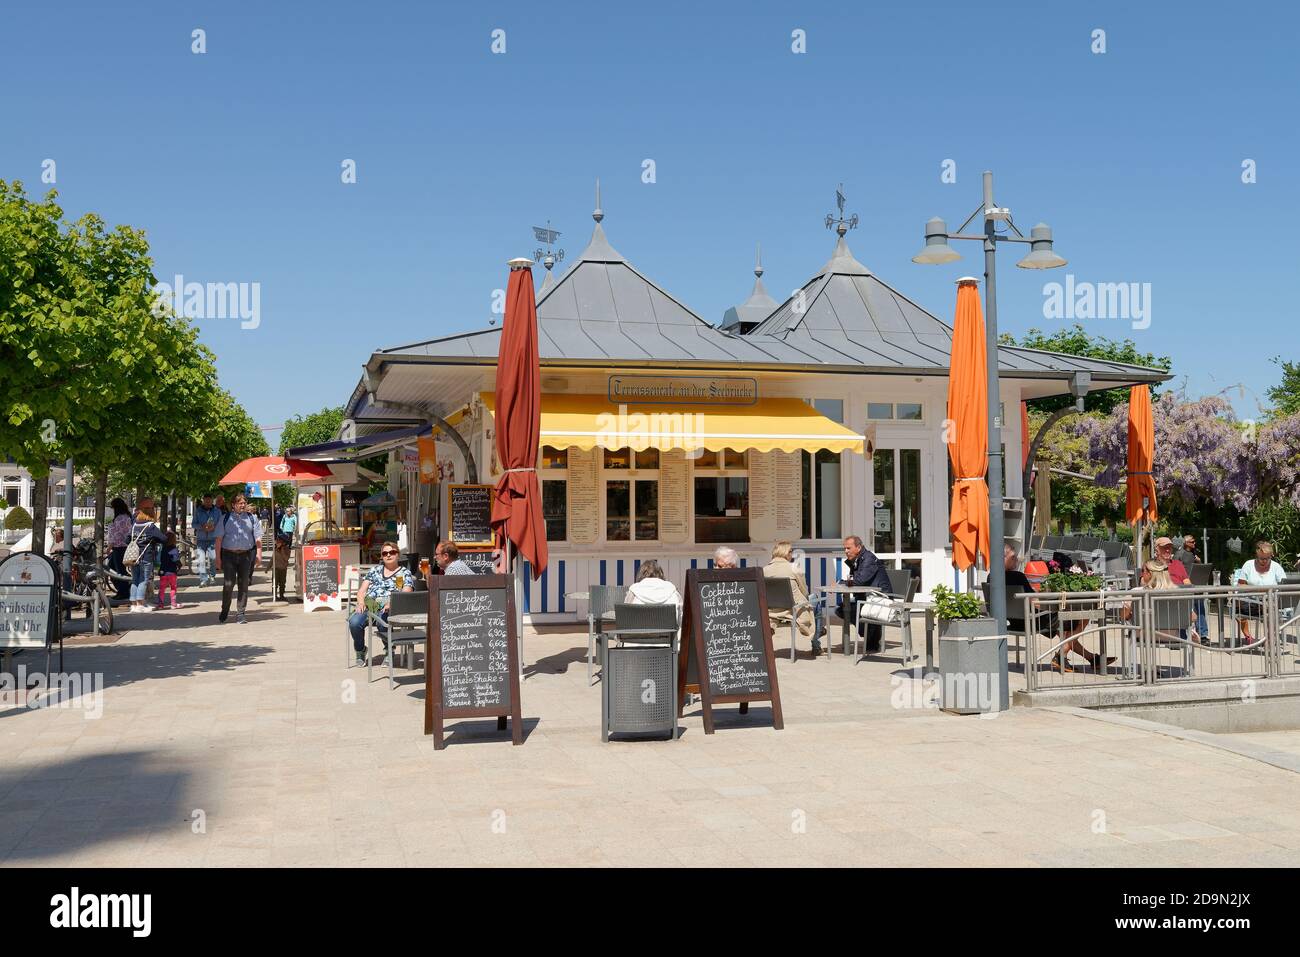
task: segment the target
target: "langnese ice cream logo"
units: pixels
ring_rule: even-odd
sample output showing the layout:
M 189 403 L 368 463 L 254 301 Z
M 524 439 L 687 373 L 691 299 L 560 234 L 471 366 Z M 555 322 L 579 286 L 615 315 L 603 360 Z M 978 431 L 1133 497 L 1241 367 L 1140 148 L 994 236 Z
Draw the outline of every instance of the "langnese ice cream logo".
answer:
M 269 474 L 287 474 L 289 471 L 289 467 L 287 464 L 277 463 L 271 463 L 264 466 L 264 471 Z
M 316 556 L 326 556 L 330 554 L 330 550 L 329 546 L 313 546 L 313 554 Z

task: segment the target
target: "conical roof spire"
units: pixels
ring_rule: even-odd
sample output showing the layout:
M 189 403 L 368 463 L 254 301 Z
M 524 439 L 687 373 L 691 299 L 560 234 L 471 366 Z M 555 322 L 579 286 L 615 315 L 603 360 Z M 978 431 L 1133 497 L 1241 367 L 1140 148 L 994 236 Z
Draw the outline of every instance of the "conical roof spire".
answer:
M 600 186 L 597 178 L 596 185 L 596 206 L 591 216 L 596 223 L 589 246 L 579 255 L 579 261 L 618 262 L 626 262 L 625 258 L 611 247 L 606 237 L 601 224 L 604 214 L 600 204 Z

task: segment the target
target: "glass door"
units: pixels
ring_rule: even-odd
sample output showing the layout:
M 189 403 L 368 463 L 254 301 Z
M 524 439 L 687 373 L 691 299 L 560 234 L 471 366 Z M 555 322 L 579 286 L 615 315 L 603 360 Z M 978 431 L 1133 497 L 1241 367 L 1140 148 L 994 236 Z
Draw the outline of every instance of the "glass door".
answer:
M 876 448 L 872 464 L 871 521 L 871 549 L 883 560 L 888 560 L 890 568 L 909 567 L 919 576 L 922 547 L 922 451 L 918 448 Z

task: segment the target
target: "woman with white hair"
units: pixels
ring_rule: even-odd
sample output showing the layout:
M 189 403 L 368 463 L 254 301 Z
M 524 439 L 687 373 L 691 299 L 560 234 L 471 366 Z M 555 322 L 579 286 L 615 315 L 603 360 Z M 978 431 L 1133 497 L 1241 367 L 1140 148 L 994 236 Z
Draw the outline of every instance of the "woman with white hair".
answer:
M 1270 587 L 1282 584 L 1285 580 L 1285 571 L 1279 562 L 1274 561 L 1274 549 L 1269 541 L 1258 541 L 1256 545 L 1255 559 L 1244 564 L 1236 576 L 1236 583 L 1241 586 Z M 1237 599 L 1238 623 L 1242 637 L 1248 645 L 1256 640 L 1250 635 L 1249 620 L 1262 620 L 1262 604 L 1257 598 L 1244 598 Z
M 715 550 L 713 558 L 714 568 L 721 569 L 739 568 L 739 560 L 738 555 L 733 548 L 726 546 L 718 546 Z

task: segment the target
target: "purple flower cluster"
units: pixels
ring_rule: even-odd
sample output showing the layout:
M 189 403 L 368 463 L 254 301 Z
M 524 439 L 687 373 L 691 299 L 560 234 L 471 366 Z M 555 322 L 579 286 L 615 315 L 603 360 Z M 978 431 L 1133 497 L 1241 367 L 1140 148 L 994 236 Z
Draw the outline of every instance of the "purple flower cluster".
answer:
M 1199 503 L 1228 504 L 1243 512 L 1259 501 L 1285 498 L 1300 507 L 1300 416 L 1291 416 L 1257 426 L 1237 421 L 1230 404 L 1223 397 L 1213 396 L 1189 401 L 1169 392 L 1152 401 L 1155 441 L 1154 477 L 1159 499 L 1190 509 Z M 1121 404 L 1106 418 L 1081 417 L 1072 424 L 1075 434 L 1087 439 L 1091 457 L 1104 467 L 1097 482 L 1114 487 L 1125 473 L 1127 458 L 1127 404 Z

